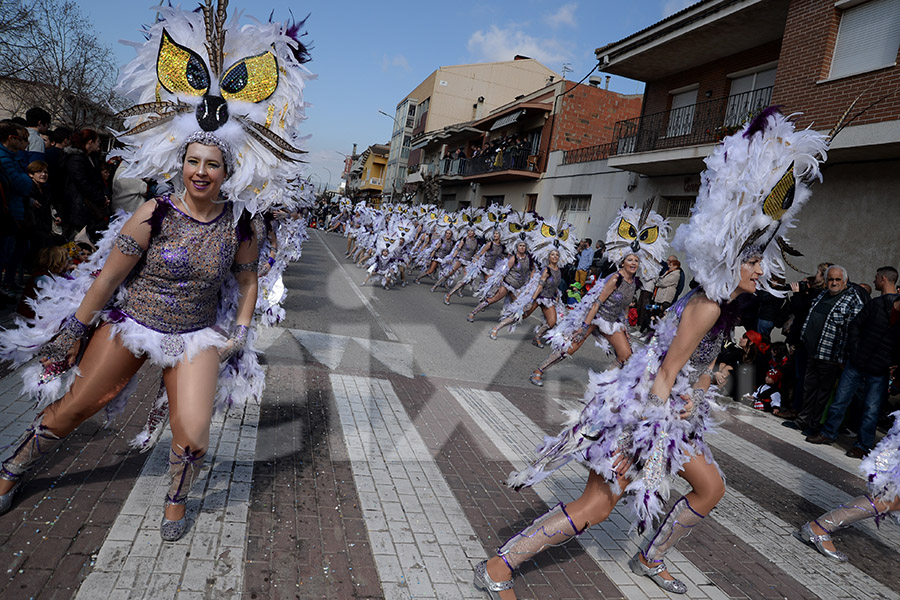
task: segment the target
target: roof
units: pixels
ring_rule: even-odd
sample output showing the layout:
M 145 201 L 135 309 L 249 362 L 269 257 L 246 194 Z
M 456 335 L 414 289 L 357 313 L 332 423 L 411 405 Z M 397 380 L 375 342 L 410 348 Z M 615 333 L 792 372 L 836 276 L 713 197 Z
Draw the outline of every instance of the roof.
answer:
M 652 25 L 613 43 L 598 48 L 595 52 L 601 71 L 647 82 L 656 80 L 776 41 L 783 37 L 790 0 L 702 0 Z

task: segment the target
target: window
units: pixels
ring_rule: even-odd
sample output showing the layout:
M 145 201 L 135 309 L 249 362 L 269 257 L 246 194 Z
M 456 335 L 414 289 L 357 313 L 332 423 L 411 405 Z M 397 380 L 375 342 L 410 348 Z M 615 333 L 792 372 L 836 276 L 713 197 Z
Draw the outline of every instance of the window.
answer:
M 430 98 L 426 98 L 423 102 L 418 105 L 416 115 L 416 127 L 422 125 L 423 121 L 427 116 L 430 104 Z
M 591 195 L 563 195 L 557 196 L 558 202 L 558 215 L 561 222 L 567 222 L 571 224 L 573 233 L 578 237 L 582 237 L 590 221 L 590 207 Z
M 493 205 L 503 205 L 505 196 L 503 195 L 487 195 L 483 197 L 483 206 L 486 207 Z
M 724 124 L 728 126 L 739 125 L 770 104 L 773 86 L 775 81 L 776 68 L 769 68 L 738 77 L 734 77 L 731 81 L 731 85 Z
M 455 202 L 456 198 L 456 194 L 442 194 L 441 197 L 441 206 L 445 206 L 449 204 L 447 203 Z
M 692 131 L 694 111 L 697 98 L 697 87 L 690 90 L 672 94 L 672 102 L 669 117 L 669 121 L 666 136 L 671 137 L 686 135 Z
M 690 211 L 694 204 L 696 197 L 692 196 L 681 196 L 677 197 L 667 197 L 665 218 L 681 218 L 686 219 L 690 217 Z
M 538 194 L 526 194 L 526 206 L 525 210 L 528 212 L 535 211 L 538 197 Z
M 562 214 L 574 212 L 588 212 L 590 208 L 591 195 L 565 195 L 563 196 L 558 196 L 560 213 Z
M 842 14 L 831 67 L 830 78 L 837 78 L 894 65 L 900 45 L 900 0 L 872 0 L 844 10 Z

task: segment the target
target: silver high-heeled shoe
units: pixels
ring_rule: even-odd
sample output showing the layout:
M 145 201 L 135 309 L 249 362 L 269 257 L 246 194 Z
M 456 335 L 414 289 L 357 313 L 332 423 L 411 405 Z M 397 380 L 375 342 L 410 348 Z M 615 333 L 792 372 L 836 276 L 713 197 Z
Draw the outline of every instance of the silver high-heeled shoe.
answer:
M 629 560 L 628 564 L 634 574 L 645 576 L 649 578 L 659 587 L 673 594 L 685 594 L 687 591 L 687 586 L 681 581 L 677 579 L 668 580 L 663 578 L 660 573 L 667 570 L 665 563 L 661 562 L 652 568 L 645 565 L 640 561 L 638 552 Z
M 842 552 L 836 550 L 832 551 L 824 547 L 822 542 L 831 541 L 831 537 L 829 534 L 819 535 L 812 531 L 809 521 L 798 530 L 793 533 L 794 537 L 806 544 L 814 547 L 823 555 L 833 560 L 840 562 L 848 562 L 848 556 Z
M 180 520 L 169 520 L 163 515 L 160 525 L 160 535 L 163 540 L 171 542 L 177 541 L 183 537 L 187 531 L 187 527 L 188 523 L 187 518 L 187 511 L 185 514 Z
M 0 515 L 4 514 L 10 510 L 12 506 L 14 496 L 22 480 L 17 480 L 13 486 L 6 494 L 0 495 Z
M 501 582 L 495 582 L 488 574 L 486 570 L 487 559 L 477 564 L 474 568 L 474 585 L 477 589 L 487 592 L 489 597 L 493 600 L 500 600 L 499 592 L 508 590 L 513 588 L 514 584 L 514 579 Z

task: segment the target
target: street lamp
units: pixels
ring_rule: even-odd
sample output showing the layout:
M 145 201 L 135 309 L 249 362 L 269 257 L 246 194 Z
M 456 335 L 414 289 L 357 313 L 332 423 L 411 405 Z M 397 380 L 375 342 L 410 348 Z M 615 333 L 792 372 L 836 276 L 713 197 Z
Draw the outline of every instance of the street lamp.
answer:
M 327 171 L 329 175 L 328 185 L 326 188 L 326 192 L 330 186 L 332 175 L 331 170 L 324 166 L 321 167 Z

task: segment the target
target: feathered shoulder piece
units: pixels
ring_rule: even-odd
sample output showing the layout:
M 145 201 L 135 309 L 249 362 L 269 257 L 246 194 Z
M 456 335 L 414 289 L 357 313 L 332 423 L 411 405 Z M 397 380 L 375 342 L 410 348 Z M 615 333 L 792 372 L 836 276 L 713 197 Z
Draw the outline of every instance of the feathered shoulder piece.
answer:
M 575 240 L 574 235 L 570 235 L 571 224 L 560 220 L 557 215 L 536 223 L 535 227 L 528 233 L 529 250 L 532 256 L 542 267 L 547 265 L 549 254 L 554 250 L 558 250 L 560 254 L 559 266 L 562 267 L 573 261 L 575 257 Z
M 826 158 L 827 136 L 810 129 L 796 130 L 792 121 L 773 108 L 768 108 L 738 133 L 726 138 L 705 161 L 707 166 L 701 177 L 700 191 L 689 222 L 677 229 L 672 245 L 686 254 L 688 266 L 709 298 L 720 302 L 728 300 L 739 283 L 741 263 L 754 256 L 760 256 L 763 275 L 759 282 L 761 287 L 776 295 L 784 295 L 771 287 L 771 278 L 783 278 L 787 255 L 801 255 L 788 244 L 787 232 L 795 226 L 797 214 L 810 197 L 809 182 L 820 177 L 819 164 Z
M 648 199 L 641 208 L 625 206 L 620 208 L 616 217 L 611 224 L 606 235 L 606 255 L 617 267 L 628 254 L 636 254 L 640 259 L 640 267 L 638 275 L 643 281 L 652 281 L 659 272 L 661 261 L 665 258 L 668 251 L 668 238 L 670 230 L 668 221 L 652 209 L 653 199 Z
M 146 30 L 147 42 L 135 46 L 138 56 L 123 68 L 116 91 L 135 105 L 119 114 L 125 121 L 125 130 L 117 134 L 126 147 L 122 153 L 126 177 L 171 179 L 178 188 L 184 141 L 191 135 L 201 131 L 228 145 L 233 156 L 225 162 L 237 165 L 221 189 L 234 204 L 237 215 L 242 209 L 261 213 L 272 202 L 275 191 L 297 176 L 297 164 L 301 158 L 299 125 L 304 118 L 303 88 L 311 75 L 302 64 L 308 59 L 307 48 L 299 41 L 301 25 L 256 21 L 239 26 L 236 18 L 226 26 L 227 0 L 205 0 L 198 11 L 190 12 L 169 6 L 154 6 L 160 19 Z

